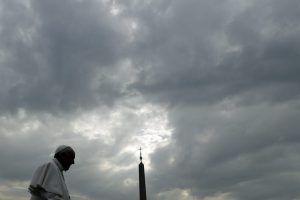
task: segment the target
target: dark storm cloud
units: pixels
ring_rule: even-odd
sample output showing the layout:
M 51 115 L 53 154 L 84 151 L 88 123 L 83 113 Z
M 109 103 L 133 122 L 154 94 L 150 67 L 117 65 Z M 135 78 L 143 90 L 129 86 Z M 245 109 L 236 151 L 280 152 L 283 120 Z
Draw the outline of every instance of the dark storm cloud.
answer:
M 285 2 L 283 7 L 279 1 L 267 1 L 263 3 L 251 2 L 246 8 L 239 10 L 229 7 L 228 2 L 206 1 L 173 1 L 168 9 L 150 13 L 144 17 L 142 27 L 146 27 L 147 34 L 142 38 L 138 38 L 140 46 L 138 50 L 144 53 L 137 59 L 147 67 L 141 74 L 141 79 L 135 87 L 150 97 L 174 103 L 195 102 L 212 102 L 219 101 L 225 98 L 246 95 L 247 98 L 241 100 L 250 102 L 258 100 L 279 101 L 297 97 L 299 93 L 299 51 L 299 26 L 296 21 L 299 4 L 294 1 Z M 289 12 L 290 7 L 294 8 Z
M 101 2 L 91 1 L 74 2 L 70 1 L 49 1 L 45 2 L 37 1 L 31 1 L 29 7 L 16 2 L 4 1 L 2 4 L 3 10 L 2 14 L 1 49 L 4 53 L 2 57 L 1 78 L 2 85 L 1 110 L 12 110 L 17 107 L 25 107 L 29 109 L 47 110 L 56 109 L 73 109 L 77 107 L 89 107 L 100 102 L 109 104 L 121 95 L 119 83 L 114 83 L 109 78 L 117 68 L 113 66 L 122 58 L 124 50 L 125 36 L 117 21 L 110 16 L 109 11 Z
M 299 197 L 299 192 L 293 185 L 298 185 L 299 181 L 289 178 L 297 175 L 299 168 L 298 156 L 300 139 L 298 135 L 299 129 L 298 121 L 299 117 L 299 103 L 274 106 L 272 105 L 262 105 L 244 108 L 236 108 L 230 117 L 222 114 L 222 106 L 215 107 L 197 108 L 194 107 L 175 110 L 171 113 L 173 120 L 171 120 L 176 126 L 172 145 L 158 151 L 151 159 L 156 170 L 150 176 L 151 185 L 158 190 L 165 187 L 165 190 L 176 187 L 183 188 L 192 188 L 192 192 L 201 197 L 210 196 L 217 192 L 228 192 L 240 199 L 288 199 Z M 169 162 L 171 158 L 175 158 L 173 162 Z

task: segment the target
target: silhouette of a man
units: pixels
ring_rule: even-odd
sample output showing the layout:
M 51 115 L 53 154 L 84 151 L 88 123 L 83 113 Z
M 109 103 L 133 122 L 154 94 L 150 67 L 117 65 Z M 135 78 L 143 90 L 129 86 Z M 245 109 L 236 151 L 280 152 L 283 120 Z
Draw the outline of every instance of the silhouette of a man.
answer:
M 36 169 L 33 176 L 28 189 L 31 194 L 31 200 L 70 200 L 70 198 L 64 178 L 63 171 L 67 171 L 74 162 L 75 156 L 75 152 L 70 146 L 62 145 L 56 149 L 54 157 L 51 161 L 44 164 Z

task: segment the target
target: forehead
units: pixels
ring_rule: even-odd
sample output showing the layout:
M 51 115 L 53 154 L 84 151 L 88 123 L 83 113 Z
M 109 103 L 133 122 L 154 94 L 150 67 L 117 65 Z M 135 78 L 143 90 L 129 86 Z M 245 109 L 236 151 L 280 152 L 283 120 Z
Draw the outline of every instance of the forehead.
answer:
M 68 154 L 68 156 L 75 158 L 75 152 L 71 151 L 66 153 Z

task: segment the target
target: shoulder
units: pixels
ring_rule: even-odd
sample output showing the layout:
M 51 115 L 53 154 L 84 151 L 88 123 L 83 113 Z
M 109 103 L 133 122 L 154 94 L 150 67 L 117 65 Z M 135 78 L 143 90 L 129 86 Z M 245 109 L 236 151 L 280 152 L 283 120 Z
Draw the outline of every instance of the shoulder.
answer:
M 57 168 L 55 164 L 51 159 L 50 161 L 46 162 L 38 167 L 36 167 L 38 168 L 34 171 L 39 174 L 40 173 L 46 173 L 50 170 L 55 169 L 53 168 Z
M 49 167 L 53 165 L 52 161 L 51 160 L 49 161 L 44 163 L 37 168 L 45 168 Z

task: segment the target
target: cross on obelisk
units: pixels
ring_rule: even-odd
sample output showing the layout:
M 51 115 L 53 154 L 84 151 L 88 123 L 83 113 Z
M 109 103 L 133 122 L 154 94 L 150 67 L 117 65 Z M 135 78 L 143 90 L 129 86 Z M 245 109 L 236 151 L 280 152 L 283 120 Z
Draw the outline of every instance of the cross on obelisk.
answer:
M 140 200 L 147 200 L 146 196 L 146 192 L 145 177 L 144 164 L 142 162 L 142 149 L 140 146 L 140 161 L 141 161 L 139 165 L 139 186 Z
M 139 148 L 140 152 L 140 160 L 142 163 L 142 152 L 141 154 L 142 148 L 141 147 Z

